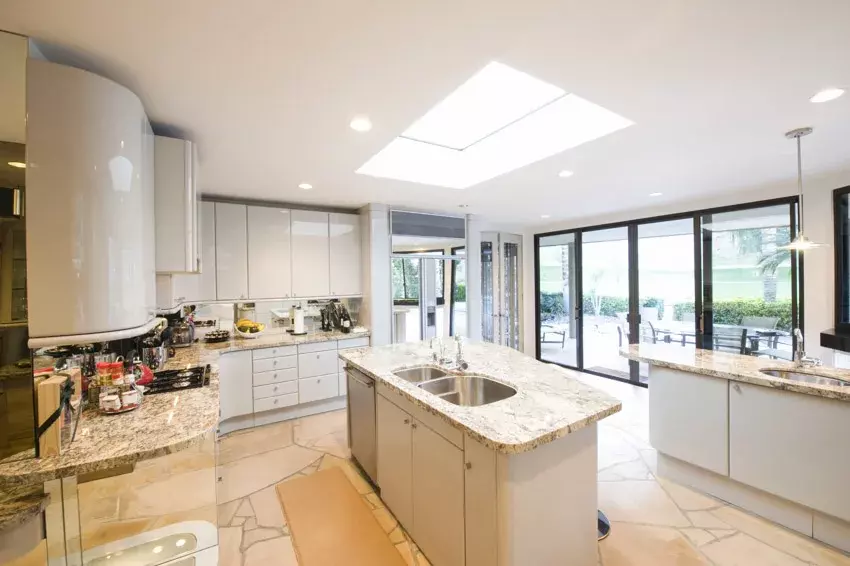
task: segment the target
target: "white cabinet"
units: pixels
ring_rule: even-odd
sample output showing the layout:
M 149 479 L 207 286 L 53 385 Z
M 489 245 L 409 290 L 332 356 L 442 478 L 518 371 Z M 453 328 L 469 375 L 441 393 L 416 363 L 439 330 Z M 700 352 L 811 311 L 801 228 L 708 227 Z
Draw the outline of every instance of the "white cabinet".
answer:
M 200 263 L 201 271 L 198 277 L 197 301 L 212 301 L 217 299 L 216 284 L 216 235 L 215 212 L 215 202 L 200 202 Z
M 332 374 L 298 380 L 299 403 L 305 403 L 338 397 L 338 373 Z
M 846 402 L 742 383 L 730 383 L 729 397 L 730 477 L 735 480 L 846 521 L 850 521 L 850 490 L 847 485 L 847 471 L 850 467 L 850 445 L 846 434 L 850 427 L 850 407 Z
M 380 395 L 376 395 L 377 459 L 377 481 L 381 491 L 381 497 L 393 514 L 406 530 L 412 532 L 413 522 L 413 502 L 412 487 L 413 475 L 412 418 L 406 413 Z
M 196 156 L 195 145 L 190 141 L 160 136 L 155 136 L 155 177 L 156 269 L 157 273 L 196 273 L 200 271 L 199 242 L 198 196 L 196 188 Z
M 306 378 L 334 373 L 338 373 L 338 355 L 337 350 L 329 350 L 320 352 L 299 354 L 298 358 L 299 378 Z
M 465 558 L 464 531 L 464 477 L 463 452 L 435 432 L 415 420 L 412 424 L 413 436 L 413 534 L 416 542 L 433 564 L 449 566 L 464 566 Z
M 728 382 L 724 379 L 652 366 L 650 378 L 652 384 L 649 395 L 650 433 L 650 443 L 658 451 L 725 476 L 729 474 L 729 421 Z
M 292 296 L 299 297 L 328 296 L 330 292 L 329 245 L 329 215 L 325 212 L 297 210 L 291 210 L 292 286 Z
M 157 309 L 169 310 L 188 302 L 193 302 L 200 299 L 199 294 L 199 276 L 192 274 L 158 274 L 156 277 L 156 287 Z
M 220 420 L 225 420 L 229 418 L 250 414 L 254 412 L 254 400 L 251 351 L 225 353 L 219 358 Z
M 215 226 L 216 252 L 217 300 L 242 300 L 248 298 L 247 220 L 247 207 L 243 205 L 223 203 L 215 203 L 215 210 L 216 222 Z
M 329 213 L 330 292 L 331 296 L 350 295 L 362 295 L 361 272 L 361 243 L 360 220 L 359 215 L 335 213 Z
M 493 542 L 498 540 L 497 489 L 496 452 L 466 435 L 464 439 L 464 451 L 465 463 L 464 476 L 465 490 L 464 494 L 466 527 L 466 566 L 489 566 L 498 564 L 497 545 Z
M 290 245 L 290 210 L 286 209 L 254 206 L 247 206 L 248 230 L 248 271 L 249 299 L 288 298 L 291 293 L 292 279 Z

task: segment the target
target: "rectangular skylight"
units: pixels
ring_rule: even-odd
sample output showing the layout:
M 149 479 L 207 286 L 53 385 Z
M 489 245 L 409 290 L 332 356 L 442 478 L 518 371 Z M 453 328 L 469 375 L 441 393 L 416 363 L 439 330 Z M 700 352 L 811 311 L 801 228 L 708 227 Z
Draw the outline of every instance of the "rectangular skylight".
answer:
M 491 62 L 454 91 L 402 133 L 402 137 L 460 150 L 464 149 L 566 94 L 562 89 L 497 62 Z
M 631 121 L 573 94 L 567 94 L 559 88 L 496 62 L 488 65 L 431 110 L 356 171 L 360 174 L 452 188 L 463 189 L 632 125 Z

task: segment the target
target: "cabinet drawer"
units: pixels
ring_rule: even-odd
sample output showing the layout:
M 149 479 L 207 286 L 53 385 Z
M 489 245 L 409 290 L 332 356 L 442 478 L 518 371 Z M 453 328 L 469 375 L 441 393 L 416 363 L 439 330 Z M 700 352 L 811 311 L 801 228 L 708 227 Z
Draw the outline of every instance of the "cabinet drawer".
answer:
M 257 413 L 286 407 L 293 406 L 298 404 L 298 393 L 293 393 L 284 395 L 259 399 L 254 402 L 254 412 Z
M 268 358 L 253 361 L 253 372 L 258 373 L 298 367 L 298 356 L 287 356 L 285 357 Z
M 337 340 L 326 341 L 298 345 L 298 354 L 333 350 L 337 349 Z
M 351 348 L 367 347 L 369 345 L 370 337 L 358 337 L 360 338 L 343 339 L 338 341 L 338 349 L 341 350 Z
M 297 346 L 285 346 L 253 350 L 253 359 L 256 360 L 279 357 L 286 356 L 293 356 L 297 354 Z
M 340 396 L 347 395 L 347 375 L 343 372 L 338 373 L 338 382 L 339 394 Z
M 297 368 L 287 368 L 285 369 L 256 373 L 253 374 L 253 386 L 259 386 L 296 380 L 298 379 Z
M 298 393 L 299 403 L 305 403 L 334 397 L 338 396 L 338 374 L 334 373 L 305 379 L 299 379 L 298 384 Z
M 298 358 L 299 378 L 305 378 L 338 373 L 337 356 L 337 350 L 333 350 L 313 353 L 299 354 Z
M 338 371 L 341 373 L 345 371 L 345 366 L 346 362 L 343 360 L 338 358 Z
M 253 387 L 253 395 L 256 408 L 256 400 L 265 398 L 297 393 L 298 391 L 298 381 L 288 381 L 282 383 L 258 386 Z

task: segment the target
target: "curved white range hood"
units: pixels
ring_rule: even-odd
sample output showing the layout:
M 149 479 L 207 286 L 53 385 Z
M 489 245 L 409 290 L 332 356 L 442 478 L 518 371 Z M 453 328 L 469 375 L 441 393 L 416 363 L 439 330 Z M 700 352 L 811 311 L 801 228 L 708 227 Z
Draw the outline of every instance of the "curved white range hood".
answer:
M 89 72 L 31 58 L 27 66 L 27 234 L 29 322 L 30 347 L 112 340 L 143 333 L 154 323 L 155 277 L 153 134 L 141 102 L 135 94 L 120 85 Z

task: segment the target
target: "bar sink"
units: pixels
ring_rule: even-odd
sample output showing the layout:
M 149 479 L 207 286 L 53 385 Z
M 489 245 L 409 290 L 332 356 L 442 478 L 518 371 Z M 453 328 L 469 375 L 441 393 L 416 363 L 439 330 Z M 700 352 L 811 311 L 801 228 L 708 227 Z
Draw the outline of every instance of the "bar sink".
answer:
M 427 366 L 421 366 L 423 367 L 418 367 L 400 370 L 393 372 L 393 374 L 411 383 L 417 383 L 424 382 L 441 378 L 447 375 L 447 372 L 439 368 Z
M 814 373 L 809 373 L 785 369 L 761 369 L 760 372 L 769 376 L 801 382 L 822 385 L 844 387 L 850 387 L 850 381 L 847 381 Z
M 462 376 L 451 376 L 420 383 L 418 387 L 446 401 L 456 405 L 472 407 L 485 405 L 509 398 L 518 393 L 514 388 L 483 376 Z

